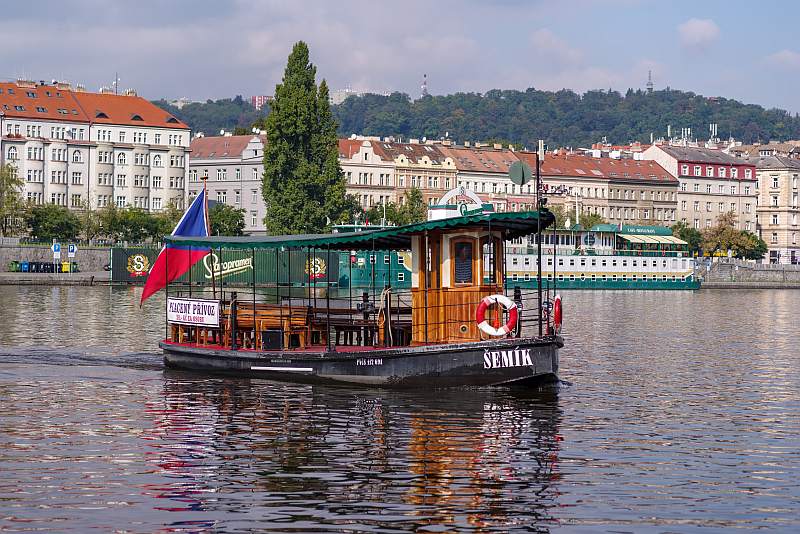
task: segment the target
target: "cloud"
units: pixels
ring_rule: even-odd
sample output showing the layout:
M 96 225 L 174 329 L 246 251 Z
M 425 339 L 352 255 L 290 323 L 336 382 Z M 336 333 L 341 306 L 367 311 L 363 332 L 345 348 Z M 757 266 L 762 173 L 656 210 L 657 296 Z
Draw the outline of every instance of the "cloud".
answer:
M 691 18 L 677 27 L 680 41 L 684 47 L 697 51 L 705 50 L 719 38 L 720 30 L 716 23 L 710 19 L 701 19 Z
M 535 54 L 563 63 L 574 64 L 580 62 L 583 58 L 583 53 L 570 45 L 547 28 L 543 28 L 532 32 L 530 40 Z
M 795 69 L 800 67 L 800 53 L 785 49 L 784 49 L 766 57 L 767 62 L 773 65 L 786 68 Z

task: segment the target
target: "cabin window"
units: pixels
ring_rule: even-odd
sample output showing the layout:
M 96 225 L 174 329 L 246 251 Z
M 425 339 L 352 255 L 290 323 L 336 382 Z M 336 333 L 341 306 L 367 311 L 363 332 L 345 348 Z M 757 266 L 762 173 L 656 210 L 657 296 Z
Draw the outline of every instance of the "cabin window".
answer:
M 580 278 L 581 281 L 585 281 L 585 273 L 581 273 Z
M 602 267 L 606 267 L 607 265 L 607 260 L 603 259 L 601 262 Z
M 616 281 L 617 279 L 617 275 L 615 274 L 613 275 L 612 276 L 612 281 Z
M 559 266 L 563 266 L 564 264 L 564 262 L 562 258 L 559 258 L 558 263 Z
M 518 276 L 517 273 L 512 273 L 511 277 L 512 281 L 516 281 L 515 282 L 518 280 Z
M 397 279 L 399 282 L 403 282 L 404 281 L 405 273 L 401 272 L 400 271 L 397 275 Z
M 582 267 L 586 266 L 586 262 L 585 258 L 581 258 L 580 263 L 580 264 Z
M 596 276 L 597 275 L 593 274 L 591 276 L 591 281 L 594 282 L 596 281 Z
M 607 281 L 607 275 L 603 274 L 601 277 L 602 281 Z
M 633 260 L 632 261 L 632 265 L 633 267 L 637 267 L 638 263 L 636 259 L 635 259 Z
M 622 280 L 625 281 L 627 281 L 627 275 L 622 274 L 624 275 L 622 275 Z
M 384 264 L 388 265 L 389 263 L 390 265 L 390 256 L 388 255 L 384 255 Z
M 672 282 L 676 282 L 676 276 L 674 275 L 672 275 Z
M 516 266 L 518 263 L 518 259 L 517 257 L 513 257 L 512 260 L 512 265 Z
M 530 259 L 529 257 L 525 257 L 524 260 L 524 264 L 525 266 L 529 266 L 530 264 Z
M 592 259 L 591 262 L 591 266 L 595 267 L 596 265 L 596 259 Z
M 524 281 L 528 281 L 530 280 L 530 276 L 529 273 L 525 273 L 524 276 Z
M 616 267 L 617 265 L 617 260 L 615 259 L 613 260 L 612 261 L 612 266 Z
M 376 259 L 375 256 L 376 255 L 370 255 L 369 260 L 370 264 L 375 264 Z
M 628 264 L 627 260 L 623 259 L 622 264 L 623 267 L 627 267 L 627 262 Z
M 667 280 L 667 276 L 666 275 L 662 275 L 662 281 L 666 281 Z
M 460 241 L 454 243 L 454 283 L 459 284 L 472 284 L 473 280 L 473 250 L 474 246 L 472 242 L 468 241 Z
M 399 265 L 404 265 L 404 258 L 403 256 L 398 254 L 397 259 L 398 266 Z
M 637 281 L 637 275 L 633 274 L 635 275 L 632 275 L 632 279 L 633 281 Z
M 575 261 L 574 259 L 570 259 L 570 263 L 569 261 L 570 266 L 575 266 Z
M 576 275 L 572 274 L 569 277 L 570 282 L 575 280 L 575 276 Z

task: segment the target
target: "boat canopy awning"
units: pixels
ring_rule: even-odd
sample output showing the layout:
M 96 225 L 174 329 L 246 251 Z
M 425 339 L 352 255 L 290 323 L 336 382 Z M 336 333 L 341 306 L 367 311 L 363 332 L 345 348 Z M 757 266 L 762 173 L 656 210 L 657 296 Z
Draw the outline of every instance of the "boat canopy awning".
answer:
M 355 232 L 323 234 L 274 236 L 244 236 L 240 237 L 220 236 L 201 237 L 167 236 L 163 240 L 168 244 L 201 248 L 246 249 L 304 248 L 330 248 L 336 250 L 411 250 L 411 236 L 421 235 L 428 231 L 463 229 L 468 230 L 502 231 L 508 240 L 536 233 L 538 224 L 538 211 L 519 212 L 485 213 L 422 222 L 408 225 Z M 542 210 L 541 230 L 553 224 L 555 219 L 550 211 Z
M 687 245 L 688 243 L 676 237 L 672 236 L 639 235 L 631 234 L 618 234 L 619 237 L 631 243 L 644 244 L 657 244 L 680 245 Z

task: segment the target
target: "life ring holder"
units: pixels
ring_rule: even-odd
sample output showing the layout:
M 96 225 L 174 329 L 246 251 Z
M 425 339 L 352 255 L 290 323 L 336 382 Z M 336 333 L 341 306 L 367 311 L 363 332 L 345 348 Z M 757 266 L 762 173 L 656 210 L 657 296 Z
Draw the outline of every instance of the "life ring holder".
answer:
M 553 313 L 552 311 L 554 333 L 558 336 L 561 332 L 563 316 L 562 305 L 562 301 L 561 296 L 557 294 L 554 298 L 553 305 Z
M 479 329 L 487 335 L 497 337 L 501 337 L 513 332 L 518 320 L 518 307 L 511 299 L 501 294 L 497 294 L 484 297 L 481 301 L 476 311 L 476 322 Z M 486 319 L 486 312 L 491 305 L 499 304 L 505 308 L 508 312 L 509 318 L 506 324 L 496 328 L 492 327 Z

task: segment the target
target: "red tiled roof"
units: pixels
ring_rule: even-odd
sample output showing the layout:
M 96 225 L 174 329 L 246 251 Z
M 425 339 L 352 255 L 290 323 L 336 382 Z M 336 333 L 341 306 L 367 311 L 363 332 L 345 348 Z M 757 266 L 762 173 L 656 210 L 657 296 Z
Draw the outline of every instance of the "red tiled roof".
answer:
M 87 115 L 92 123 L 103 124 L 112 124 L 137 125 L 149 127 L 157 127 L 181 129 L 188 129 L 189 127 L 167 112 L 143 98 L 138 96 L 119 95 L 106 93 L 73 92 L 74 97 Z
M 474 148 L 447 146 L 438 146 L 439 150 L 447 157 L 449 157 L 453 160 L 458 171 L 464 171 L 507 174 L 509 168 L 517 159 L 513 151 L 506 149 Z
M 405 143 L 374 141 L 370 141 L 375 153 L 385 161 L 394 161 L 394 159 L 402 155 L 406 157 L 413 164 L 419 163 L 422 158 L 426 156 L 435 164 L 442 164 L 445 157 L 437 145 L 413 143 Z
M 53 86 L 22 87 L 13 82 L 0 82 L 0 110 L 6 117 L 61 121 L 88 122 L 88 118 L 74 98 L 72 91 L 60 89 Z
M 626 159 L 599 158 L 583 155 L 571 154 L 559 155 L 547 154 L 543 161 L 541 169 L 542 176 L 559 176 L 582 177 L 605 180 L 657 181 L 672 184 L 677 184 L 678 180 L 654 161 Z M 527 163 L 533 168 L 535 164 L 535 152 L 515 152 L 514 154 L 521 160 Z
M 193 139 L 191 143 L 191 159 L 232 158 L 241 158 L 244 150 L 252 139 L 257 136 L 251 135 L 238 135 L 234 136 L 220 136 L 198 137 Z
M 29 87 L 12 82 L 0 82 L 0 109 L 6 117 L 100 124 L 131 125 L 180 129 L 188 129 L 189 127 L 162 109 L 141 97 L 103 93 L 92 93 L 63 89 L 53 85 L 36 85 Z
M 353 155 L 359 151 L 364 141 L 357 139 L 342 139 L 338 139 L 339 153 L 340 157 L 348 159 L 352 158 Z

